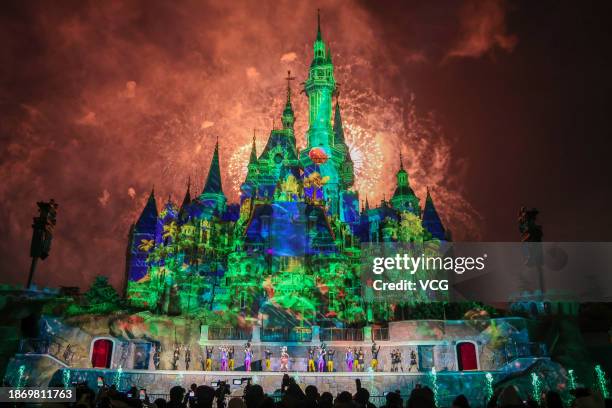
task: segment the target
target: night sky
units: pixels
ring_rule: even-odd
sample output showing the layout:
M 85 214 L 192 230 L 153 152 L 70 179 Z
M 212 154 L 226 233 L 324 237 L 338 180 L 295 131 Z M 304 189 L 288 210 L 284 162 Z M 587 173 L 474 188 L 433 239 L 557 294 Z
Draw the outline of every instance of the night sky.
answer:
M 428 185 L 444 221 L 456 240 L 517 241 L 517 211 L 523 205 L 539 207 L 546 241 L 603 241 L 612 239 L 610 171 L 610 100 L 612 67 L 609 28 L 610 2 L 506 1 L 329 2 L 164 2 L 2 1 L 0 5 L 0 267 L 3 283 L 26 282 L 32 216 L 36 215 L 36 201 L 54 198 L 61 204 L 51 257 L 40 265 L 36 281 L 45 285 L 88 285 L 94 275 L 105 274 L 117 285 L 123 279 L 127 233 L 154 184 L 159 206 L 168 196 L 181 201 L 188 176 L 200 190 L 215 140 L 219 136 L 224 188 L 231 201 L 235 201 L 254 128 L 260 149 L 275 119 L 278 124 L 288 68 L 298 79 L 293 85 L 299 145 L 303 145 L 307 108 L 299 83 L 305 79 L 316 28 L 316 8 L 321 7 L 323 37 L 332 48 L 344 118 L 358 158 L 360 197 L 374 203 L 390 196 L 400 148 L 414 188 L 422 200 Z

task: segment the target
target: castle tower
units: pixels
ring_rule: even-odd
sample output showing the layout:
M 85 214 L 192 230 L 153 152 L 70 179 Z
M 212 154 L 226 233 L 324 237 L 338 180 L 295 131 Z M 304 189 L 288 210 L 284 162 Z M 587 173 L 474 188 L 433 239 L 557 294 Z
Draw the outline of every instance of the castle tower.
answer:
M 333 132 L 331 123 L 332 115 L 332 98 L 336 85 L 331 55 L 322 38 L 320 23 L 320 15 L 318 14 L 317 36 L 313 46 L 314 55 L 310 66 L 308 79 L 305 83 L 305 91 L 309 99 L 309 128 L 307 136 L 307 148 L 333 145 Z
M 344 141 L 344 134 L 340 117 L 339 104 L 336 105 L 336 117 L 332 125 L 332 98 L 336 90 L 336 82 L 334 76 L 334 69 L 330 50 L 326 45 L 321 34 L 320 15 L 318 14 L 317 36 L 313 46 L 314 53 L 305 85 L 305 92 L 309 99 L 309 128 L 307 132 L 307 147 L 300 152 L 300 161 L 307 175 L 314 172 L 320 173 L 327 181 L 323 189 L 324 199 L 328 203 L 327 209 L 330 214 L 337 215 L 342 212 L 342 192 L 351 186 L 354 180 L 352 162 L 348 154 L 348 149 Z
M 390 201 L 393 208 L 399 211 L 408 211 L 420 217 L 420 207 L 419 200 L 410 186 L 409 181 L 408 174 L 403 167 L 402 155 L 400 151 L 400 168 L 396 175 L 397 184 L 393 196 Z

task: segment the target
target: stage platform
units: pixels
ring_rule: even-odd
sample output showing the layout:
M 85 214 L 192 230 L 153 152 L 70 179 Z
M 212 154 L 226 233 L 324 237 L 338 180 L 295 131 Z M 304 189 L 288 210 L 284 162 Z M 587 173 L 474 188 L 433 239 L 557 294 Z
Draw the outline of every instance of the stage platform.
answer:
M 12 359 L 5 378 L 6 383 L 33 386 L 70 386 L 77 383 L 86 383 L 93 389 L 97 389 L 98 378 L 102 376 L 105 384 L 116 384 L 119 390 L 125 391 L 132 387 L 145 388 L 150 395 L 167 396 L 171 388 L 176 385 L 187 388 L 192 384 L 215 386 L 220 380 L 230 384 L 231 395 L 242 396 L 248 378 L 250 378 L 253 384 L 260 384 L 267 394 L 279 397 L 283 374 L 291 375 L 303 389 L 308 385 L 315 385 L 320 392 L 330 392 L 334 395 L 346 390 L 352 393 L 356 391 L 355 379 L 360 379 L 363 386 L 374 396 L 383 396 L 385 392 L 398 390 L 404 395 L 409 395 L 413 388 L 418 384 L 435 388 L 442 406 L 449 405 L 455 395 L 462 394 L 467 396 L 475 407 L 480 406 L 479 401 L 485 402 L 487 389 L 492 385 L 511 376 L 515 377 L 530 370 L 539 363 L 551 360 L 540 358 L 517 359 L 497 371 L 463 371 L 391 372 L 387 371 L 343 372 L 316 372 L 294 371 L 283 372 L 273 371 L 221 371 L 106 369 L 69 367 L 48 355 L 38 354 L 21 354 Z

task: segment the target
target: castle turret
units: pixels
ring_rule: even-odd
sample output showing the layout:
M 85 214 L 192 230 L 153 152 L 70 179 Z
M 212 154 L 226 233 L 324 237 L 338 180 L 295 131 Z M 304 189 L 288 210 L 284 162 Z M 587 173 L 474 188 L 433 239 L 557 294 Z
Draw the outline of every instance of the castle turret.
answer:
M 400 151 L 400 168 L 396 175 L 397 184 L 393 196 L 390 201 L 392 206 L 397 210 L 410 212 L 416 215 L 420 215 L 420 206 L 419 201 L 409 183 L 408 173 L 403 166 L 402 156 Z

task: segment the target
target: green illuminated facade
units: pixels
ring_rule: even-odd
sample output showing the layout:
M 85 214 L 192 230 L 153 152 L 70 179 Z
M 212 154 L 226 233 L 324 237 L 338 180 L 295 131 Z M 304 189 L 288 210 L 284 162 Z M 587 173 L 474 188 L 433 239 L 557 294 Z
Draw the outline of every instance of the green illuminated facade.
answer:
M 128 285 L 127 294 L 132 305 L 163 314 L 197 316 L 211 323 L 217 322 L 238 323 L 261 318 L 269 326 L 343 325 L 391 319 L 393 304 L 369 304 L 364 300 L 360 279 L 361 243 L 442 241 L 448 238 L 429 192 L 423 209 L 410 184 L 408 175 L 399 157 L 395 191 L 391 199 L 371 207 L 367 200 L 364 208 L 359 208 L 359 192 L 353 190 L 354 178 L 353 165 L 345 139 L 340 104 L 331 103 L 337 87 L 331 53 L 324 41 L 319 21 L 313 49 L 313 57 L 304 89 L 309 101 L 307 147 L 299 152 L 297 147 L 294 126 L 295 121 L 289 75 L 285 105 L 281 115 L 282 129 L 272 129 L 263 150 L 257 153 L 254 139 L 247 167 L 247 175 L 241 186 L 240 203 L 228 204 L 221 182 L 221 163 L 217 141 L 206 181 L 200 193 L 193 197 L 189 187 L 180 206 L 168 200 L 158 212 L 154 192 L 130 233 L 127 265 Z

